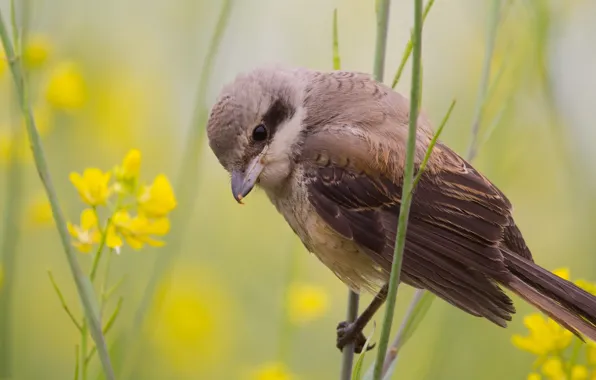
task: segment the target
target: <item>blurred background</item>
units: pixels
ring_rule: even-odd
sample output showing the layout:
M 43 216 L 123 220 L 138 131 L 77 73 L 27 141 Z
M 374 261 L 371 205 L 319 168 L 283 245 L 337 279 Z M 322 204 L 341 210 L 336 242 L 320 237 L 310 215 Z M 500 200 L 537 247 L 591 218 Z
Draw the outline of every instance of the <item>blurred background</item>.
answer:
M 338 8 L 340 54 L 344 70 L 372 71 L 376 22 L 374 0 L 232 0 L 211 70 L 206 70 L 206 61 L 225 2 L 212 0 L 103 0 L 31 0 L 23 60 L 29 72 L 30 96 L 62 210 L 76 224 L 84 207 L 68 176 L 92 166 L 110 171 L 133 148 L 142 152 L 141 181 L 148 184 L 161 172 L 172 181 L 178 204 L 171 214 L 171 228 L 164 247 L 125 248 L 110 260 L 109 285 L 122 281 L 105 307 L 109 316 L 122 296 L 122 307 L 107 338 L 119 379 L 338 379 L 341 356 L 335 346 L 335 326 L 345 318 L 347 288 L 303 248 L 262 192 L 253 192 L 241 208 L 231 197 L 228 177 L 208 148 L 202 132 L 207 113 L 222 85 L 239 73 L 264 63 L 282 63 L 324 70 L 332 68 L 332 13 Z M 515 217 L 537 261 L 546 268 L 570 267 L 572 277 L 596 280 L 596 128 L 593 120 L 596 103 L 596 0 L 522 1 L 504 1 L 491 76 L 493 86 L 482 116 L 479 154 L 473 163 L 501 188 L 515 205 Z M 0 313 L 0 372 L 9 379 L 72 379 L 80 334 L 64 311 L 46 272 L 50 269 L 75 317 L 81 318 L 78 296 L 27 143 L 17 131 L 21 126 L 6 60 L 0 62 L 0 210 L 5 250 L 0 263 L 0 286 L 4 299 Z M 484 55 L 489 1 L 437 0 L 425 23 L 423 50 L 423 108 L 437 126 L 454 97 L 458 103 L 441 139 L 464 156 L 467 150 Z M 438 300 L 400 356 L 396 379 L 526 379 L 534 357 L 512 347 L 511 334 L 523 332 L 522 316 L 532 310 L 519 301 L 518 314 L 507 331 L 468 315 Z M 411 1 L 394 1 L 392 5 L 385 82 L 391 82 L 409 37 L 412 15 Z M 395 325 L 399 323 L 414 292 L 405 286 L 400 289 Z M 99 378 L 97 355 L 89 363 L 88 379 Z M 409 64 L 397 89 L 409 94 Z M 88 272 L 94 256 L 78 253 L 82 267 Z M 3 19 L 9 20 L 8 0 L 0 0 Z M 372 298 L 364 294 L 362 306 Z

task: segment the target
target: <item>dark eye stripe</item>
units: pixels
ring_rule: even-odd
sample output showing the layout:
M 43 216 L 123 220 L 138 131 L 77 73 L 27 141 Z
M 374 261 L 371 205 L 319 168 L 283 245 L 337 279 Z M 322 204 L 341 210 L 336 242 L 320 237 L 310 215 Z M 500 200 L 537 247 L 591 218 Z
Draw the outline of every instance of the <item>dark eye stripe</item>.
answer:
M 272 104 L 263 117 L 263 122 L 267 127 L 269 131 L 270 139 L 275 135 L 277 129 L 281 123 L 289 119 L 294 115 L 296 110 L 290 104 L 283 100 L 279 99 Z

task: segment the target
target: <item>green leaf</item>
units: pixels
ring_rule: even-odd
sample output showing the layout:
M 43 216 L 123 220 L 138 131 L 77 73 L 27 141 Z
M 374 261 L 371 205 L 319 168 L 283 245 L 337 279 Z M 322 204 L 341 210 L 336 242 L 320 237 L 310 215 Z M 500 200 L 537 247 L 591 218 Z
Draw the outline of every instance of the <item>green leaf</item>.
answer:
M 362 352 L 359 356 L 358 359 L 355 364 L 352 374 L 352 380 L 361 380 L 362 378 L 362 369 L 365 356 L 367 352 L 367 348 L 369 347 L 371 339 L 372 339 L 376 326 L 374 323 L 372 331 L 368 337 L 367 338 L 364 346 L 364 350 Z

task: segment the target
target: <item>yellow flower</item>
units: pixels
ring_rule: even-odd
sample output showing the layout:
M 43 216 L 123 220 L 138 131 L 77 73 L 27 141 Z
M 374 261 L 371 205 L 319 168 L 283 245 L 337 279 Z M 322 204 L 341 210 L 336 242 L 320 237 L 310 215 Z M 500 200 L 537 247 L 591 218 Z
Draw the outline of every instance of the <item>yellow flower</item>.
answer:
M 107 199 L 110 195 L 110 190 L 108 184 L 111 176 L 110 172 L 104 173 L 99 169 L 95 168 L 88 168 L 84 170 L 82 177 L 79 173 L 73 172 L 70 175 L 70 179 L 84 202 L 92 206 L 104 205 Z
M 596 295 L 596 284 L 592 282 L 581 279 L 579 279 L 575 281 L 576 285 L 591 294 Z
M 570 273 L 569 268 L 565 268 L 565 267 L 563 268 L 559 268 L 555 270 L 552 271 L 553 274 L 557 275 L 557 276 L 566 280 L 569 280 L 570 276 Z
M 165 244 L 163 241 L 155 239 L 154 236 L 162 236 L 168 233 L 170 227 L 168 218 L 163 218 L 154 220 L 150 220 L 141 215 L 132 218 L 128 212 L 124 211 L 117 211 L 113 217 L 110 229 L 109 228 L 106 244 L 112 248 L 118 248 L 123 245 L 120 236 L 134 249 L 139 250 L 146 244 L 153 246 L 162 246 Z
M 0 79 L 7 70 L 8 63 L 3 53 L 0 53 Z
M 294 378 L 286 367 L 283 363 L 275 362 L 269 362 L 271 363 L 266 363 L 256 370 L 255 370 L 250 378 L 252 380 L 290 380 Z
M 590 340 L 589 339 L 586 343 L 586 354 L 588 363 L 592 366 L 596 366 L 596 343 Z
M 305 284 L 292 284 L 288 290 L 287 305 L 289 319 L 296 323 L 303 323 L 311 321 L 320 317 L 324 314 L 328 306 L 328 298 L 324 289 L 317 286 Z
M 75 239 L 72 243 L 78 250 L 84 253 L 89 253 L 94 245 L 100 242 L 101 236 L 97 224 L 97 219 L 95 213 L 92 209 L 85 209 L 81 214 L 80 221 L 80 225 L 74 225 L 68 221 L 67 227 L 72 237 Z
M 177 206 L 176 199 L 171 184 L 165 175 L 159 174 L 155 179 L 151 186 L 145 186 L 142 190 L 138 200 L 140 211 L 148 217 L 155 218 L 164 217 Z
M 115 186 L 116 192 L 121 193 L 131 193 L 135 190 L 140 171 L 141 159 L 141 155 L 140 151 L 136 149 L 131 149 L 125 157 L 121 165 L 115 167 L 113 172 L 117 182 Z
M 527 378 L 527 380 L 541 380 L 542 378 L 540 374 L 536 373 L 530 373 Z
M 585 366 L 581 365 L 574 365 L 571 372 L 571 380 L 587 380 L 588 378 L 588 370 Z
M 51 45 L 49 41 L 46 36 L 40 35 L 34 35 L 29 37 L 29 39 L 25 47 L 24 46 L 23 59 L 24 65 L 28 68 L 33 69 L 41 67 L 47 60 L 51 52 Z
M 544 356 L 556 351 L 562 350 L 569 346 L 572 340 L 573 334 L 559 325 L 553 320 L 538 313 L 534 313 L 524 317 L 524 323 L 529 331 L 529 336 L 514 335 L 512 338 L 512 343 L 521 350 L 525 350 L 538 356 Z
M 68 111 L 79 109 L 84 105 L 87 97 L 86 90 L 86 86 L 79 66 L 73 62 L 62 62 L 52 72 L 46 91 L 46 99 L 50 105 L 57 109 Z
M 542 366 L 542 373 L 550 380 L 567 380 L 563 364 L 559 358 L 548 358 Z
M 203 266 L 197 267 L 186 267 L 167 276 L 159 285 L 149 319 L 154 332 L 151 336 L 156 347 L 177 371 L 191 373 L 193 378 L 213 378 L 204 373 L 226 363 L 229 357 L 226 353 L 232 341 L 232 336 L 238 338 L 238 331 L 243 331 L 243 326 L 237 326 L 243 322 L 230 319 L 236 315 L 229 302 L 233 299 L 225 290 L 226 284 L 222 283 Z

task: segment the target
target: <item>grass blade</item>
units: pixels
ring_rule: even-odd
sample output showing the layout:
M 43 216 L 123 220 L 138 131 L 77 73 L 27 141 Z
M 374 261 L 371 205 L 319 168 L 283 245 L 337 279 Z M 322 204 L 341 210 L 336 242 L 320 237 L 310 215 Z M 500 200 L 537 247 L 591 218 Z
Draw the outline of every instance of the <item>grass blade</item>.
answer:
M 362 371 L 364 359 L 367 352 L 368 352 L 367 347 L 369 347 L 371 341 L 374 334 L 376 328 L 376 324 L 375 324 L 369 336 L 368 336 L 364 345 L 364 348 L 362 352 L 359 356 L 354 368 L 352 375 L 352 380 L 361 380 L 362 378 Z

